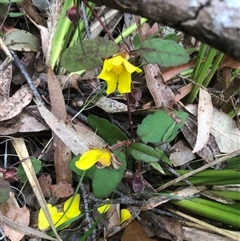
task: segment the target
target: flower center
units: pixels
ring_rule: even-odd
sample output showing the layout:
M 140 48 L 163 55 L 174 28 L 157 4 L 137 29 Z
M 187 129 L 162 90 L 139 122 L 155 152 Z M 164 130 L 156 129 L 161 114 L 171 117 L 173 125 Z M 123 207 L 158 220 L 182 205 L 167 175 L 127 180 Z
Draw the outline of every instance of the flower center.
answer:
M 111 159 L 112 159 L 111 155 L 109 151 L 104 151 L 100 157 L 99 156 L 98 162 L 101 163 L 102 166 L 106 167 L 111 165 Z
M 117 76 L 119 76 L 124 70 L 124 69 L 123 65 L 117 65 L 119 66 L 114 66 L 112 70 L 111 71 Z

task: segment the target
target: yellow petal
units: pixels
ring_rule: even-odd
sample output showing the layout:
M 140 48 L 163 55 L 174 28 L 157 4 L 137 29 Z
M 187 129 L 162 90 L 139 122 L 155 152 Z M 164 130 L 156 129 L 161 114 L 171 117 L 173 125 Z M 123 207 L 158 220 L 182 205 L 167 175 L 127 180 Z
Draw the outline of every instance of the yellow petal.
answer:
M 123 62 L 124 65 L 128 73 L 129 71 L 130 75 L 131 73 L 135 72 L 135 71 L 139 73 L 143 71 L 139 68 L 131 64 L 131 63 L 124 59 Z
M 63 212 L 59 212 L 55 213 L 52 217 L 54 224 L 56 228 L 67 221 L 69 219 L 66 215 L 65 216 Z
M 42 209 L 43 208 L 41 208 L 38 214 L 38 227 L 40 230 L 44 230 L 48 228 L 50 225 Z M 51 217 L 53 217 L 53 215 L 57 213 L 57 208 L 51 205 L 52 204 L 47 204 L 47 206 L 49 210 Z
M 98 76 L 99 79 L 102 79 L 108 82 L 109 81 L 114 80 L 112 79 L 117 79 L 117 77 L 113 72 L 106 70 L 105 71 L 104 68 Z
M 73 196 L 68 199 L 64 204 L 64 211 L 66 216 L 70 219 L 76 217 L 81 213 L 79 208 L 80 200 L 80 195 L 78 194 L 76 194 L 75 197 Z
M 111 164 L 112 156 L 110 151 L 106 150 L 102 150 L 102 153 L 98 160 L 99 163 L 104 167 L 110 166 Z
M 130 219 L 132 215 L 131 214 L 129 210 L 127 209 L 121 209 L 120 214 L 120 225 L 124 222 Z
M 123 63 L 124 59 L 122 56 L 118 55 L 119 56 L 114 57 L 110 59 L 109 59 L 111 64 L 115 66 L 121 65 Z
M 100 214 L 106 213 L 109 209 L 110 208 L 110 204 L 105 204 L 103 205 L 102 205 L 99 207 L 97 209 Z
M 118 89 L 118 90 L 121 94 L 126 93 L 130 93 L 131 91 L 131 83 L 132 79 L 131 78 L 131 74 L 129 72 L 125 71 L 119 76 Z
M 98 149 L 93 149 L 84 153 L 75 164 L 77 165 L 75 166 L 81 170 L 86 170 L 92 167 L 98 160 L 102 153 L 102 150 Z

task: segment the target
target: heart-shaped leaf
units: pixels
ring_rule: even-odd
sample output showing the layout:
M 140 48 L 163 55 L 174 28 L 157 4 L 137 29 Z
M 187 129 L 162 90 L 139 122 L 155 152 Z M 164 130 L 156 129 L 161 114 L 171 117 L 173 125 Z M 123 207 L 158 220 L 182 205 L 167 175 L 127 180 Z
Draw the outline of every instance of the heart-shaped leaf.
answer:
M 153 148 L 142 143 L 132 143 L 128 148 L 128 150 L 135 159 L 141 161 L 149 163 L 154 162 L 158 162 L 160 157 L 159 156 L 158 154 Z
M 183 64 L 189 61 L 189 57 L 187 52 L 183 47 L 179 45 L 174 41 L 155 38 L 151 39 L 148 39 L 141 44 L 139 51 L 144 60 L 150 63 L 156 63 L 163 67 L 177 66 L 181 64 Z
M 79 71 L 84 69 L 88 70 L 93 69 L 102 65 L 103 63 L 103 58 L 106 58 L 115 54 L 118 53 L 119 49 L 117 44 L 115 42 L 108 40 L 104 38 L 95 38 L 97 39 L 89 40 L 84 40 L 83 39 L 82 44 L 77 44 L 65 50 L 61 58 L 60 65 L 68 70 L 68 71 L 73 72 Z
M 123 152 L 115 151 L 114 153 L 118 159 L 122 164 L 120 168 L 118 169 L 112 169 L 108 168 L 100 169 L 96 168 L 94 175 L 92 179 L 92 186 L 94 194 L 97 198 L 104 198 L 108 196 L 112 191 L 116 189 L 121 180 L 122 180 L 123 174 L 126 168 L 126 158 L 124 153 Z
M 110 145 L 117 143 L 117 141 L 123 141 L 128 139 L 127 137 L 119 128 L 112 124 L 107 120 L 94 115 L 89 115 L 88 118 L 88 122 L 92 129 L 101 137 Z
M 141 138 L 144 143 L 148 143 L 149 142 L 154 143 L 169 142 L 175 138 L 178 133 L 179 129 L 183 126 L 185 121 L 186 121 L 188 114 L 185 112 L 177 111 L 174 113 L 177 119 L 178 119 L 178 123 L 164 111 L 163 110 L 159 110 L 154 113 L 149 115 L 145 117 L 140 125 L 138 125 L 137 132 L 138 136 Z

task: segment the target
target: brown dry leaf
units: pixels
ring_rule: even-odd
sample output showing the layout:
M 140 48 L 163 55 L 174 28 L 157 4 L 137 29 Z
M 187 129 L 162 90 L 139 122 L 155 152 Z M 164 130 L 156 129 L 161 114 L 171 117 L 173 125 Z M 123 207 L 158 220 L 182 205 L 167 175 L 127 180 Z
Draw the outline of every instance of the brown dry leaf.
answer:
M 95 105 L 104 110 L 105 112 L 110 113 L 127 112 L 127 105 L 125 105 L 125 104 L 107 97 L 101 96 L 95 103 Z
M 92 146 L 99 147 L 99 148 L 104 147 L 107 145 L 105 141 L 94 133 L 94 132 L 87 128 L 83 126 L 75 125 L 71 123 L 70 122 L 66 123 L 61 120 L 58 119 L 44 106 L 42 104 L 39 100 L 35 100 L 36 103 L 38 107 L 40 113 L 42 117 L 49 126 L 54 133 L 59 136 L 59 137 L 66 145 L 70 147 L 71 150 L 75 155 L 82 154 L 88 150 L 89 150 L 91 145 Z
M 121 240 L 124 241 L 128 241 L 132 240 L 139 241 L 154 241 L 154 239 L 149 238 L 145 231 L 144 230 L 140 223 L 135 220 L 133 220 L 125 229 Z
M 30 156 L 27 149 L 26 145 L 23 139 L 24 138 L 13 138 L 12 141 L 13 146 L 20 160 L 24 160 L 24 162 L 21 162 L 29 182 L 41 208 L 42 208 L 44 213 L 57 240 L 61 240 L 57 232 L 51 217 L 51 215 L 48 208 L 47 209 L 47 204 L 45 199 L 43 195 L 35 173 L 33 168 L 32 163 L 29 157 Z
M 172 108 L 175 103 L 175 96 L 171 89 L 169 87 L 165 82 L 159 67 L 157 64 L 147 64 L 147 65 L 143 67 L 145 73 L 145 77 L 147 85 L 148 88 L 152 96 L 155 103 L 156 107 L 160 107 L 163 106 Z
M 71 152 L 69 147 L 54 133 L 53 134 L 54 157 L 54 163 L 56 175 L 56 181 L 57 183 L 63 181 L 65 181 L 69 183 L 72 183 L 72 172 L 69 167 L 69 164 L 72 158 Z M 51 102 L 51 111 L 54 116 L 61 120 L 65 122 L 67 120 L 67 116 L 64 98 L 62 92 L 62 90 L 60 84 L 51 68 L 49 68 L 48 73 L 48 82 L 49 94 Z
M 147 200 L 145 204 L 140 207 L 141 210 L 150 210 L 158 206 L 171 200 L 176 200 L 193 197 L 195 194 L 201 191 L 201 190 L 199 187 L 198 189 L 194 187 L 186 187 L 188 188 L 181 189 L 171 193 L 167 194 L 164 196 L 154 196 Z
M 0 103 L 0 121 L 7 120 L 12 118 L 16 116 L 20 113 L 21 113 L 22 109 L 30 103 L 32 99 L 32 93 L 30 89 L 27 85 L 25 85 L 20 88 L 12 97 L 6 98 Z
M 183 232 L 181 223 L 176 219 L 174 218 L 156 214 L 156 213 L 149 211 L 145 211 L 140 214 L 141 222 L 141 223 L 143 227 L 146 232 L 147 233 L 152 236 L 158 236 L 159 238 L 163 238 L 168 240 L 181 241 L 183 240 Z
M 108 221 L 104 230 L 104 236 L 107 237 L 111 237 L 115 235 L 117 233 L 122 229 L 119 225 L 120 223 L 120 204 L 111 204 L 109 209 L 107 213 L 106 214 L 106 218 Z
M 200 151 L 196 152 L 197 155 L 204 159 L 207 163 L 211 163 L 215 160 L 215 156 L 221 154 L 220 150 L 213 135 L 211 134 L 206 144 Z M 196 118 L 193 114 L 189 113 L 189 115 L 181 130 L 188 143 L 189 143 L 192 148 L 194 147 L 196 142 L 197 136 L 197 122 Z M 224 167 L 225 163 L 221 163 L 214 166 L 214 168 L 219 169 Z M 189 105 L 187 106 L 188 108 L 186 109 L 189 109 Z
M 194 154 L 193 153 L 191 148 L 182 140 L 180 140 L 180 141 L 173 145 L 171 149 L 170 148 L 170 153 L 171 153 L 169 158 L 171 162 L 175 167 L 183 165 L 191 161 L 192 160 L 196 159 L 196 155 Z
M 52 180 L 50 176 L 51 175 L 41 175 L 40 177 L 39 175 L 38 181 L 41 188 L 42 192 L 45 198 L 46 197 L 51 197 L 51 190 Z
M 8 65 L 7 68 L 2 71 L 0 71 L 0 102 L 1 102 L 5 99 L 9 97 L 10 87 L 12 79 L 12 65 Z M 0 62 L 0 66 L 2 64 L 1 60 Z
M 52 185 L 52 180 L 50 176 L 51 175 L 41 175 L 38 179 L 40 187 L 41 187 L 44 197 L 51 198 L 49 197 L 58 198 L 65 198 L 70 196 L 74 194 L 74 190 L 70 184 L 66 182 L 60 182 L 55 185 Z
M 3 135 L 9 135 L 17 133 L 37 132 L 48 130 L 48 127 L 41 122 L 33 116 L 38 116 L 39 114 L 38 109 L 37 111 L 36 106 L 29 106 L 28 109 L 33 115 L 24 110 L 17 116 L 11 119 L 0 122 L 0 136 Z
M 82 93 L 78 85 L 78 83 L 81 78 L 81 76 L 79 74 L 75 73 L 67 76 L 65 75 L 58 75 L 57 77 L 59 81 L 61 86 L 63 89 L 70 88 L 75 88 L 77 90 L 81 93 Z
M 189 69 L 190 68 L 195 65 L 196 60 L 194 59 L 191 60 L 187 63 L 174 67 L 171 67 L 166 69 L 162 71 L 162 75 L 164 80 L 167 81 L 174 77 L 185 70 Z
M 214 108 L 213 124 L 212 125 L 211 134 L 214 136 L 217 143 L 221 152 L 226 153 L 230 153 L 240 149 L 240 132 L 235 121 L 228 115 Z
M 183 226 L 183 232 L 184 240 L 191 240 L 196 241 L 200 240 L 209 241 L 233 241 L 233 239 L 225 237 L 221 235 L 219 235 L 210 231 L 199 228 L 197 228 L 189 226 Z
M 240 132 L 235 121 L 229 116 L 226 114 L 220 111 L 216 108 L 214 108 L 213 111 L 213 119 L 212 124 L 211 133 L 215 138 L 217 144 L 219 148 L 222 153 L 230 153 L 240 149 L 240 145 L 239 147 L 240 139 Z M 196 114 L 197 109 L 195 105 L 187 105 L 186 107 L 192 114 Z
M 200 89 L 199 97 L 198 112 L 198 127 L 196 144 L 195 145 L 192 152 L 195 153 L 201 150 L 206 144 L 209 138 L 212 123 L 213 115 L 213 107 L 212 103 L 211 96 L 207 91 L 201 88 Z
M 224 55 L 223 59 L 222 59 L 220 64 L 219 67 L 229 67 L 235 69 L 236 69 L 240 68 L 240 62 L 237 61 L 226 55 Z
M 14 196 L 13 192 L 10 196 L 10 197 L 6 203 L 0 205 L 0 210 L 1 214 L 8 218 L 12 221 L 18 223 L 22 225 L 28 226 L 30 221 L 30 213 L 26 206 L 20 208 L 17 206 L 16 205 L 16 201 L 14 197 Z M 24 236 L 25 234 L 21 232 L 18 232 L 12 228 L 4 224 L 3 223 L 2 229 L 3 227 L 4 233 L 11 241 L 17 241 L 21 240 Z
M 132 206 L 130 211 L 135 214 L 128 220 L 127 220 L 120 225 L 120 204 L 111 204 L 110 208 L 106 214 L 106 218 L 108 219 L 108 223 L 105 227 L 107 228 L 104 231 L 104 237 L 106 237 L 108 238 L 113 236 L 118 233 L 126 227 L 130 223 L 135 219 L 135 216 L 136 214 L 137 216 L 140 212 L 140 209 Z
M 193 84 L 191 83 L 187 85 L 182 87 L 177 90 L 178 92 L 175 96 L 175 100 L 176 102 L 182 99 L 188 94 L 190 93 L 193 87 Z
M 72 186 L 70 185 L 72 184 L 70 184 L 65 181 L 60 181 L 62 182 L 58 182 L 56 185 L 52 185 L 51 188 L 52 197 L 59 198 L 64 198 L 69 197 L 74 194 L 74 190 Z
M 41 46 L 43 54 L 43 55 L 46 59 L 48 49 L 49 47 L 49 32 L 48 28 L 44 27 L 45 26 L 39 25 L 34 23 L 39 30 L 41 35 Z

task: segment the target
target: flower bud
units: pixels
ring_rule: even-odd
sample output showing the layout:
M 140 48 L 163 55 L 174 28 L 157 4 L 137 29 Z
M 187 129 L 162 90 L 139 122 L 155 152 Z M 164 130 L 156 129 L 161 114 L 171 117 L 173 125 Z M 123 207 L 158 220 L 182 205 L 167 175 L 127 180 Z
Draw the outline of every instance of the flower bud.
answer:
M 5 171 L 3 177 L 4 175 L 5 180 L 12 182 L 17 181 L 18 181 L 17 173 L 17 169 L 18 168 L 12 167 L 10 168 Z
M 73 25 L 75 25 L 79 20 L 82 16 L 82 12 L 81 9 L 76 6 L 72 6 L 74 7 L 69 8 L 66 13 L 66 16 Z

